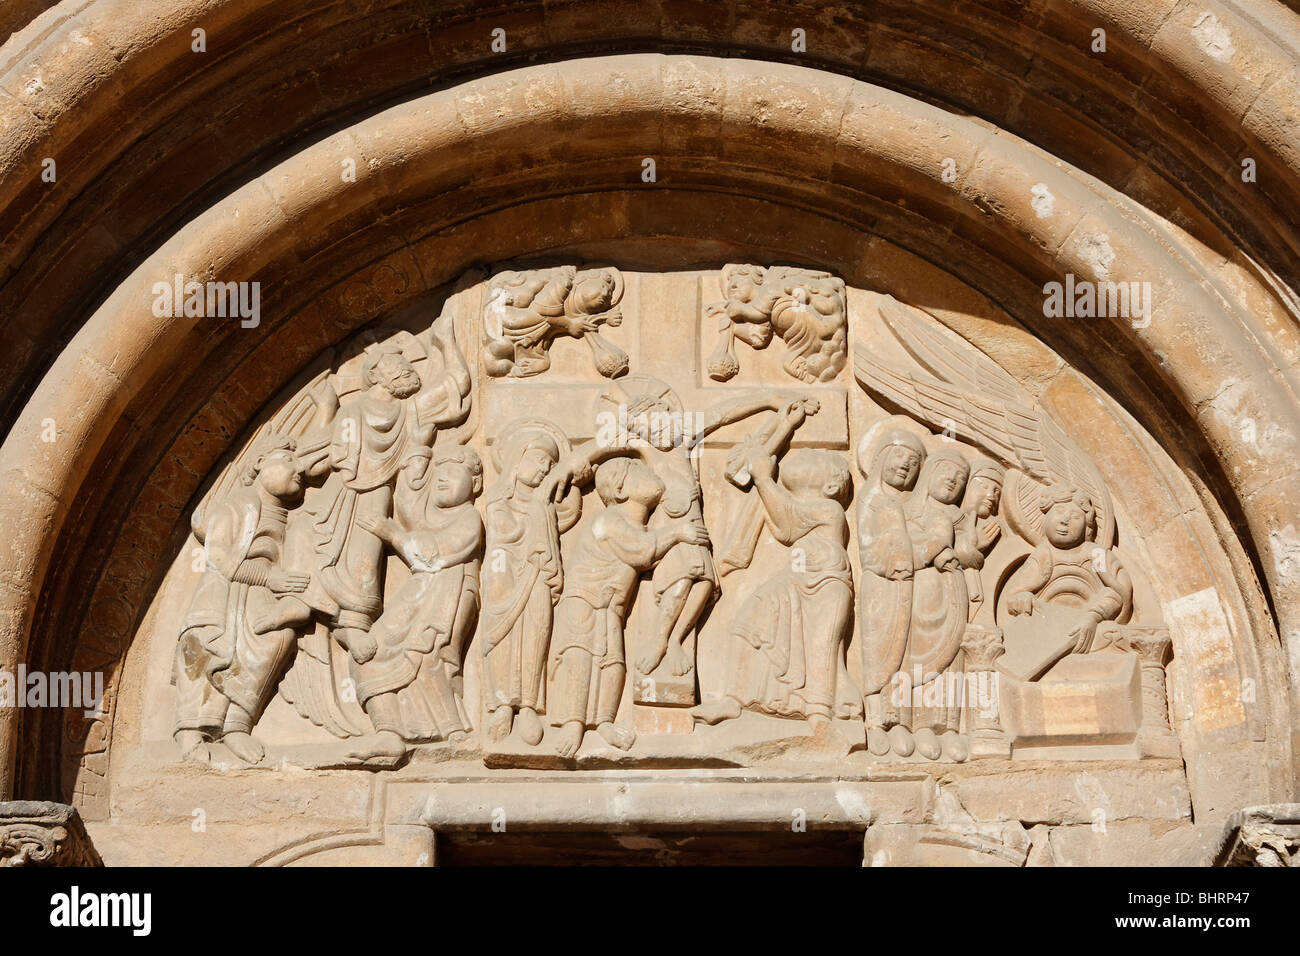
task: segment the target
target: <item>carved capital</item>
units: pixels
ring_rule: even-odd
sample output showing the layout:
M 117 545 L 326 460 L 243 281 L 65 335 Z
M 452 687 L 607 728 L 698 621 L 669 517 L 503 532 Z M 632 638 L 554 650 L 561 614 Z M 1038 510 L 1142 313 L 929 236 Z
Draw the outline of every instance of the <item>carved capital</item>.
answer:
M 995 662 L 1005 651 L 1003 644 L 1003 635 L 1000 629 L 983 627 L 976 625 L 968 625 L 962 641 L 962 647 L 966 655 L 966 670 L 975 672 L 992 670 Z
M 1147 626 L 1132 626 L 1128 628 L 1127 639 L 1132 649 L 1138 653 L 1143 666 L 1163 666 L 1168 663 L 1172 646 L 1169 629 L 1165 626 Z
M 102 860 L 92 844 L 76 808 L 62 804 L 30 801 L 0 802 L 0 866 L 102 866 Z
M 1217 867 L 1289 867 L 1300 866 L 1300 803 L 1248 807 L 1234 813 L 1227 822 L 1216 862 Z

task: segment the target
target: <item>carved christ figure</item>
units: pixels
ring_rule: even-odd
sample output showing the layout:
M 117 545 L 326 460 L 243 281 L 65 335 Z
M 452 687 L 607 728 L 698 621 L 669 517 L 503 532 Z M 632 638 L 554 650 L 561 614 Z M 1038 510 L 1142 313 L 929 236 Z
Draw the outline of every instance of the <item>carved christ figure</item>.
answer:
M 700 705 L 692 711 L 697 720 L 710 724 L 737 717 L 746 708 L 778 716 L 807 719 L 812 727 L 828 726 L 833 716 L 861 716 L 861 700 L 842 660 L 853 612 L 852 576 L 847 553 L 848 526 L 844 505 L 851 484 L 848 470 L 834 453 L 804 448 L 790 453 L 782 460 L 780 481 L 775 480 L 776 456 L 808 414 L 818 410 L 816 401 L 805 399 L 790 403 L 761 449 L 752 450 L 748 468 L 774 537 L 790 549 L 789 564 L 755 589 L 739 610 L 731 626 L 728 688 L 723 698 Z
M 351 756 L 363 762 L 382 762 L 403 756 L 409 743 L 460 738 L 470 730 L 460 703 L 460 673 L 464 647 L 478 615 L 480 558 L 484 539 L 483 523 L 472 501 L 482 489 L 482 465 L 475 451 L 464 445 L 437 446 L 429 469 L 425 458 L 413 459 L 400 477 L 395 496 L 395 517 L 375 522 L 362 518 L 363 526 L 386 542 L 411 570 L 410 577 L 391 597 L 370 632 L 378 647 L 375 656 L 365 663 L 350 662 L 358 700 L 370 718 L 377 734 L 357 743 Z
M 697 445 L 716 430 L 763 411 L 779 411 L 781 404 L 772 400 L 741 400 L 716 404 L 702 414 L 687 437 L 680 401 L 667 386 L 655 379 L 639 376 L 624 380 L 623 390 L 627 395 L 629 424 L 647 446 L 637 448 L 666 486 L 663 499 L 653 513 L 651 526 L 657 530 L 694 526 L 707 534 L 703 513 L 703 497 L 698 475 Z M 720 588 L 711 546 L 684 540 L 674 545 L 654 569 L 653 582 L 657 611 L 655 631 L 648 647 L 636 662 L 639 673 L 650 675 L 665 658 L 674 676 L 688 675 L 694 667 L 694 636 L 696 625 Z
M 367 389 L 342 404 L 328 383 L 312 393 L 318 411 L 302 444 L 321 449 L 309 473 L 329 475 L 310 505 L 314 580 L 305 597 L 329 624 L 334 638 L 361 664 L 375 656 L 377 643 L 368 631 L 382 609 L 383 542 L 366 525 L 374 526 L 392 516 L 394 486 L 400 472 L 416 459 L 428 460 L 437 428 L 462 421 L 468 410 L 469 374 L 448 322 L 441 333 L 436 328 L 431 337 L 443 360 L 443 372 L 426 383 L 398 349 L 379 347 L 366 358 L 362 373 Z
M 173 678 L 179 695 L 175 737 L 187 759 L 206 761 L 212 757 L 207 742 L 222 740 L 239 759 L 256 764 L 264 755 L 264 746 L 251 735 L 293 656 L 299 629 L 309 621 L 312 612 L 299 596 L 309 583 L 309 575 L 286 570 L 282 565 L 288 509 L 302 496 L 303 470 L 293 438 L 272 435 L 263 441 L 236 490 L 209 509 L 196 533 L 204 546 L 205 567 L 182 626 Z
M 655 531 L 647 527 L 649 517 L 664 495 L 665 485 L 649 466 L 637 459 L 615 458 L 598 466 L 595 475 L 596 490 L 606 507 L 578 536 L 569 561 L 563 593 L 556 612 L 552 654 L 556 663 L 553 723 L 561 727 L 556 751 L 565 758 L 576 755 L 587 728 L 595 728 L 610 745 L 627 751 L 636 740 L 633 730 L 614 724 L 623 689 L 626 670 L 624 651 L 624 621 L 641 572 L 653 567 L 675 545 L 687 543 L 706 549 L 709 541 L 702 523 L 677 524 Z

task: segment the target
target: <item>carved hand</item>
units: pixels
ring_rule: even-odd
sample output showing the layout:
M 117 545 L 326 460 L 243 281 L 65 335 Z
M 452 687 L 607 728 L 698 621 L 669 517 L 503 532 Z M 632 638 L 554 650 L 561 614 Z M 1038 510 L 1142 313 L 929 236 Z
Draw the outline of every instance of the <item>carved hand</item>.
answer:
M 582 316 L 575 316 L 567 319 L 566 326 L 569 333 L 574 336 L 580 336 L 586 333 L 597 331 L 598 325 L 593 319 Z
M 1008 612 L 1014 615 L 1024 615 L 1031 614 L 1033 610 L 1034 598 L 1032 594 L 1028 592 L 1019 592 L 1011 597 L 1008 602 Z
M 1087 653 L 1091 648 L 1097 628 L 1101 619 L 1097 612 L 1090 611 L 1086 620 L 1071 632 L 1071 637 L 1075 638 L 1076 642 L 1074 652 L 1080 654 Z
M 275 593 L 295 593 L 304 591 L 310 583 L 311 577 L 308 573 L 290 571 L 277 566 L 270 569 L 268 574 L 267 585 L 270 590 Z
M 895 563 L 887 572 L 886 577 L 892 580 L 908 580 L 912 579 L 914 573 L 912 567 L 906 562 L 900 561 Z
M 748 463 L 749 471 L 754 478 L 771 479 L 775 470 L 775 459 L 769 455 L 754 455 Z
M 326 379 L 310 389 L 309 397 L 314 404 L 321 408 L 331 408 L 336 410 L 339 406 L 339 398 L 332 384 Z
M 684 543 L 706 547 L 710 546 L 710 539 L 706 528 L 701 524 L 694 522 L 675 528 L 673 533 L 678 540 Z
M 390 518 L 376 519 L 364 516 L 359 516 L 356 521 L 359 526 L 382 540 L 389 541 L 401 530 L 394 520 Z

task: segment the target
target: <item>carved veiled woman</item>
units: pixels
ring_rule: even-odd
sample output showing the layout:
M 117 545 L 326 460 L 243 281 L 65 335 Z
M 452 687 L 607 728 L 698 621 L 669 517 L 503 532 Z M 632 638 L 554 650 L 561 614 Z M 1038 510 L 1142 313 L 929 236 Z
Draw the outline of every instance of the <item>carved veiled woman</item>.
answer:
M 488 734 L 498 742 L 509 734 L 517 713 L 521 737 L 532 746 L 540 743 L 544 730 L 537 714 L 545 711 L 545 664 L 553 620 L 553 610 L 561 594 L 563 578 L 559 538 L 581 517 L 581 495 L 572 485 L 556 502 L 558 485 L 553 470 L 570 449 L 567 441 L 557 428 L 544 422 L 524 421 L 506 427 L 493 452 L 500 476 L 487 496 L 485 565 L 482 575 L 482 607 L 480 632 L 483 642 L 486 707 L 493 713 Z
M 859 466 L 867 482 L 859 507 L 859 548 L 863 572 L 859 595 L 859 619 L 869 741 L 872 752 L 881 755 L 891 749 L 887 731 L 897 717 L 886 713 L 882 693 L 903 667 L 910 628 L 915 564 L 904 505 L 925 459 L 925 449 L 918 435 L 903 429 L 891 429 L 881 436 L 869 461 L 866 457 L 867 447 L 860 449 Z
M 898 725 L 889 732 L 896 752 L 909 752 L 905 729 L 911 729 L 916 751 L 930 759 L 938 759 L 942 746 L 936 732 L 943 735 L 951 758 L 963 761 L 968 753 L 956 734 L 960 710 L 956 701 L 947 698 L 956 685 L 944 677 L 961 672 L 961 644 L 968 618 L 968 594 L 964 569 L 956 550 L 956 527 L 966 519 L 959 505 L 969 476 L 969 463 L 954 447 L 933 450 L 922 467 L 915 491 L 905 508 L 915 570 L 913 579 L 911 616 L 903 670 L 911 680 L 909 699 L 900 700 Z M 911 706 L 919 696 L 921 706 Z

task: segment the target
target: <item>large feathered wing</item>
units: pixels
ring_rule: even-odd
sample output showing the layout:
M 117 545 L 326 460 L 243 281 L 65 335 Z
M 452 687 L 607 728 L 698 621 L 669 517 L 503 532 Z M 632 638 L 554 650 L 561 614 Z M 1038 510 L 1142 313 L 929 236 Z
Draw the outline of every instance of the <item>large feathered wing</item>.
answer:
M 940 381 L 963 386 L 978 394 L 1001 401 L 1030 403 L 1029 394 L 1004 369 L 982 352 L 959 340 L 931 318 L 887 295 L 879 302 L 879 311 L 885 325 L 911 357 L 926 371 Z
M 1098 469 L 1053 419 L 1028 403 L 991 395 L 924 375 L 903 371 L 876 359 L 861 344 L 855 348 L 854 375 L 864 388 L 885 398 L 934 429 L 975 444 L 1010 469 L 1018 470 L 1033 481 L 1009 473 L 1002 509 L 1017 531 L 1034 544 L 1042 540 L 1043 515 L 1037 504 L 1043 486 L 1055 483 L 1074 484 L 1089 495 L 1097 512 L 1097 544 L 1110 548 L 1116 535 L 1112 501 Z

